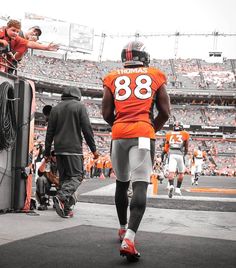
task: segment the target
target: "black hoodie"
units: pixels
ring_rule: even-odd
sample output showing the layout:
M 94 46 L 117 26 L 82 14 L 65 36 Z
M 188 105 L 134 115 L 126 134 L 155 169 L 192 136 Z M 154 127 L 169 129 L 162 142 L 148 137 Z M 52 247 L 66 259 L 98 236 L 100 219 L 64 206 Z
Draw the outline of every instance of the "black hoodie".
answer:
M 45 151 L 44 156 L 50 156 L 51 146 L 54 139 L 54 144 L 55 154 L 66 154 L 64 155 L 82 154 L 82 142 L 83 140 L 82 133 L 91 151 L 94 152 L 96 151 L 96 147 L 92 127 L 88 115 L 86 108 L 83 103 L 80 102 L 81 98 L 81 93 L 79 89 L 70 87 L 65 89 L 61 97 L 62 100 L 59 104 L 52 108 L 49 118 L 47 131 L 45 143 Z

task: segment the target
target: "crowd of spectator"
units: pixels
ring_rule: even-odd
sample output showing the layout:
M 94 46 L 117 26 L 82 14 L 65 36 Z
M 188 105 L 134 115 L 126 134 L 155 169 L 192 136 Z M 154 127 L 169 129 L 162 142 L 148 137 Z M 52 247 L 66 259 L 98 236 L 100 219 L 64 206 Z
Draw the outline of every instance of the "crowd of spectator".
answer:
M 168 88 L 175 87 L 190 89 L 202 88 L 213 89 L 217 89 L 221 90 L 226 89 L 231 90 L 236 88 L 235 77 L 236 72 L 231 65 L 229 60 L 222 63 L 209 63 L 203 60 L 189 59 L 159 60 L 153 59 L 151 64 L 165 72 L 168 78 Z M 78 59 L 74 60 L 69 59 L 65 61 L 66 60 L 55 58 L 50 58 L 42 56 L 31 55 L 27 54 L 23 59 L 19 67 L 18 72 L 20 75 L 24 75 L 28 74 L 39 77 L 45 77 L 59 80 L 93 84 L 98 86 L 102 85 L 101 79 L 105 74 L 114 69 L 121 67 L 121 62 L 109 61 L 98 62 Z
M 225 89 L 230 89 L 235 88 L 235 68 L 233 70 L 229 60 L 222 63 L 209 63 L 203 60 L 189 59 L 185 60 L 181 59 L 175 60 L 175 68 L 177 75 L 182 82 L 182 84 L 189 84 L 188 87 L 192 88 L 191 83 L 194 88 L 204 88 L 209 89 L 209 88 L 222 90 Z
M 218 126 L 236 126 L 235 108 L 223 107 L 212 106 L 190 105 L 172 105 L 172 116 L 171 121 L 179 121 L 186 125 L 195 125 Z M 42 108 L 46 105 L 50 105 L 54 106 L 60 101 L 60 97 L 50 94 L 42 94 L 36 93 L 36 110 L 38 113 L 42 113 Z M 85 99 L 84 98 L 84 102 L 88 111 L 90 118 L 102 118 L 101 113 L 101 100 Z

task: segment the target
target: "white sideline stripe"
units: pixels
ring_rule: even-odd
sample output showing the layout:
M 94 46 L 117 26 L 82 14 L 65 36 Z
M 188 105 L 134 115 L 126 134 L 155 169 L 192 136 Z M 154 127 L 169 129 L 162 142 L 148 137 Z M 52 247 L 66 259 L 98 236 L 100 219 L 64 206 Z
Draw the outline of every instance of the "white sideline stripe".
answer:
M 193 200 L 204 201 L 208 201 L 229 202 L 236 202 L 236 198 L 229 198 L 213 197 L 208 197 L 192 196 L 181 196 L 173 195 L 172 200 L 174 199 L 185 200 Z M 166 199 L 171 199 L 166 195 L 158 195 L 156 196 L 152 195 L 147 197 L 149 197 L 149 198 Z
M 172 197 L 171 200 L 177 199 L 182 200 L 191 200 L 208 201 L 229 202 L 236 202 L 236 198 L 230 198 L 216 197 L 212 197 L 192 196 L 181 196 L 173 195 L 173 199 Z M 115 192 L 115 183 L 108 185 L 95 190 L 91 191 L 81 194 L 83 196 L 114 196 Z M 152 186 L 151 184 L 148 188 L 148 192 L 147 194 L 148 198 L 165 199 L 171 199 L 166 195 L 153 195 L 152 190 Z

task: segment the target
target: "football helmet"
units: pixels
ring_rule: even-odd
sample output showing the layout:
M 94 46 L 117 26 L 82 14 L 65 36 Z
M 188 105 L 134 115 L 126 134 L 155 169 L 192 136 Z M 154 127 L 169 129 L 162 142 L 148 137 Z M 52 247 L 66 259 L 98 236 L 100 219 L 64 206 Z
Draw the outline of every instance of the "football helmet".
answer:
M 174 122 L 173 126 L 173 130 L 176 131 L 180 131 L 184 129 L 183 124 L 180 122 L 176 122 L 178 121 Z
M 121 53 L 121 59 L 124 66 L 124 67 L 137 66 L 148 66 L 150 62 L 150 56 L 148 52 L 146 52 L 145 47 L 143 43 L 139 41 L 131 41 L 133 42 L 129 42 L 123 49 Z

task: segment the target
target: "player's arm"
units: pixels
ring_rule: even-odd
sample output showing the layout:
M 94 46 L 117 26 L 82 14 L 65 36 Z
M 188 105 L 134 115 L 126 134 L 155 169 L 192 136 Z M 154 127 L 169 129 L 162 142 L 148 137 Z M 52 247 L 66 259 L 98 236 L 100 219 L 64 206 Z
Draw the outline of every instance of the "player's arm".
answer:
M 187 155 L 188 153 L 189 144 L 189 140 L 188 138 L 185 142 L 184 155 Z
M 39 167 L 38 171 L 38 175 L 41 176 L 42 176 L 45 171 L 46 166 L 46 162 L 45 158 L 43 158 Z
M 170 112 L 170 99 L 166 89 L 166 87 L 164 83 L 159 90 L 157 92 L 156 100 L 155 102 L 158 113 L 157 117 L 155 117 L 154 122 L 154 128 L 155 132 L 161 130 L 164 125 L 169 118 L 171 113 Z
M 164 147 L 163 151 L 164 151 L 165 154 L 167 154 L 169 150 L 170 145 L 168 140 L 167 142 L 166 140 Z
M 112 94 L 110 90 L 105 86 L 104 85 L 104 90 L 102 102 L 102 115 L 105 121 L 111 126 L 112 126 L 115 120 L 115 116 L 114 112 L 115 108 L 114 99 Z

